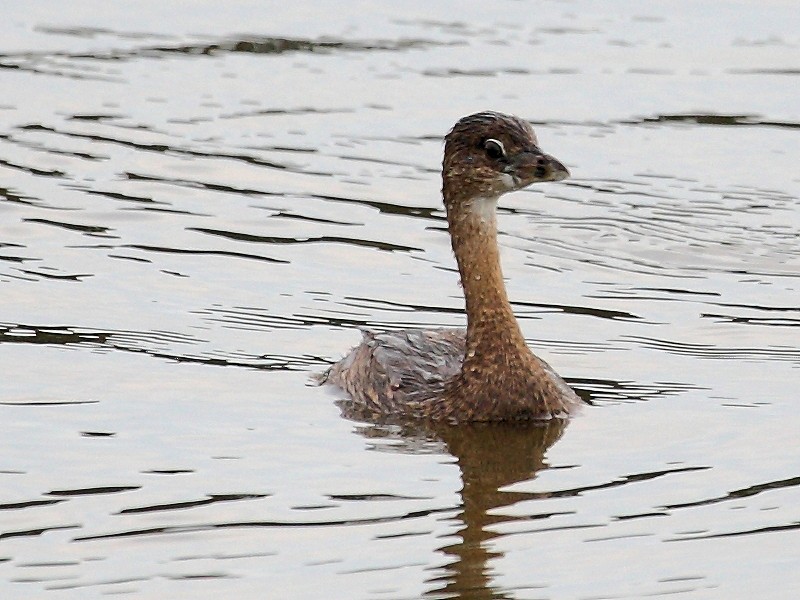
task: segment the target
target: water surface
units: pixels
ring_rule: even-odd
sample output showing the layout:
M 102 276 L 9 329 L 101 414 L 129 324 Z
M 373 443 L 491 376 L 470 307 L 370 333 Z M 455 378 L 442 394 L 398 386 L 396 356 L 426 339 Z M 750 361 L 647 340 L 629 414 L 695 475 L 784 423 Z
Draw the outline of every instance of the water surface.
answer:
M 800 264 L 798 60 L 800 22 L 794 2 L 577 2 L 405 3 L 403 10 L 355 3 L 156 3 L 19 3 L 6 8 L 0 45 L 0 398 L 0 594 L 4 598 L 56 597 L 419 598 L 797 598 L 799 503 Z M 546 427 L 486 426 L 429 429 L 354 422 L 340 416 L 335 390 L 308 386 L 309 380 L 358 341 L 357 327 L 461 326 L 464 313 L 438 192 L 442 136 L 458 117 L 485 108 L 515 113 L 534 122 L 543 148 L 568 164 L 574 178 L 509 195 L 501 203 L 499 227 L 510 297 L 529 343 L 593 404 L 571 423 Z

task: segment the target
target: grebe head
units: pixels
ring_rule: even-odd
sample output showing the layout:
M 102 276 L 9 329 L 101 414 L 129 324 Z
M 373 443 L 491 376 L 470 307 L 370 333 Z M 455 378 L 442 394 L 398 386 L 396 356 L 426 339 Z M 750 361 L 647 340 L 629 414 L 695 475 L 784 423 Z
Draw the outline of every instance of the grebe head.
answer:
M 563 164 L 553 157 L 540 151 L 534 130 L 528 122 L 513 116 L 487 111 L 466 116 L 459 120 L 445 138 L 443 169 L 444 197 L 448 211 L 461 205 L 470 205 L 477 199 L 495 201 L 504 193 L 520 189 L 535 182 L 556 181 L 568 178 L 569 172 Z

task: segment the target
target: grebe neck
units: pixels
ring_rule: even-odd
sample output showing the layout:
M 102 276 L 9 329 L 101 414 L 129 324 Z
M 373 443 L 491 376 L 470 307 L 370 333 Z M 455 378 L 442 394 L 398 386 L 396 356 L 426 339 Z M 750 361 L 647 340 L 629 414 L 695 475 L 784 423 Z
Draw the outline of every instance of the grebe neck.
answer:
M 467 323 L 465 369 L 470 363 L 491 361 L 500 354 L 528 354 L 529 352 L 508 298 L 503 277 L 497 240 L 496 213 L 496 198 L 485 198 L 478 197 L 460 201 L 457 205 L 449 204 L 448 220 L 454 254 L 457 262 L 466 302 Z

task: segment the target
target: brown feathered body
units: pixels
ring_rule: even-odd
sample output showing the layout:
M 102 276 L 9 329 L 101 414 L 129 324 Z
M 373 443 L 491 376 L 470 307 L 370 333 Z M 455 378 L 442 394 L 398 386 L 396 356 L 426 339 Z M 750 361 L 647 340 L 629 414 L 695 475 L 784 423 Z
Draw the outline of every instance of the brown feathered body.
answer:
M 553 369 L 529 350 L 509 303 L 501 270 L 496 223 L 496 201 L 503 194 L 539 181 L 553 181 L 567 178 L 568 170 L 557 160 L 541 151 L 530 124 L 518 118 L 486 111 L 462 118 L 446 136 L 443 166 L 443 195 L 451 239 L 466 300 L 467 329 L 419 329 L 379 333 L 366 330 L 361 344 L 325 374 L 325 379 L 347 391 L 353 411 L 360 414 L 455 421 L 510 421 L 564 418 L 575 412 L 583 402 Z

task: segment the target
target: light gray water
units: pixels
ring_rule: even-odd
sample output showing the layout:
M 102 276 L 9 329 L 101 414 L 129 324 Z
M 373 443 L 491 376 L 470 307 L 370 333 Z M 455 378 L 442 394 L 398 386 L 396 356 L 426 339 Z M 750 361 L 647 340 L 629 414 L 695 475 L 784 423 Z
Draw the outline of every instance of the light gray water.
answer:
M 230 598 L 441 599 L 800 598 L 800 168 L 800 14 L 795 1 L 524 1 L 522 2 L 286 2 L 5 2 L 0 35 L 0 598 Z M 466 427 L 425 431 L 353 422 L 340 416 L 336 392 L 307 382 L 359 340 L 358 327 L 463 326 L 463 307 L 439 198 L 441 138 L 458 117 L 484 108 L 514 113 L 533 121 L 543 148 L 568 164 L 574 178 L 513 194 L 501 201 L 499 224 L 510 297 L 530 345 L 595 404 L 562 428 Z

